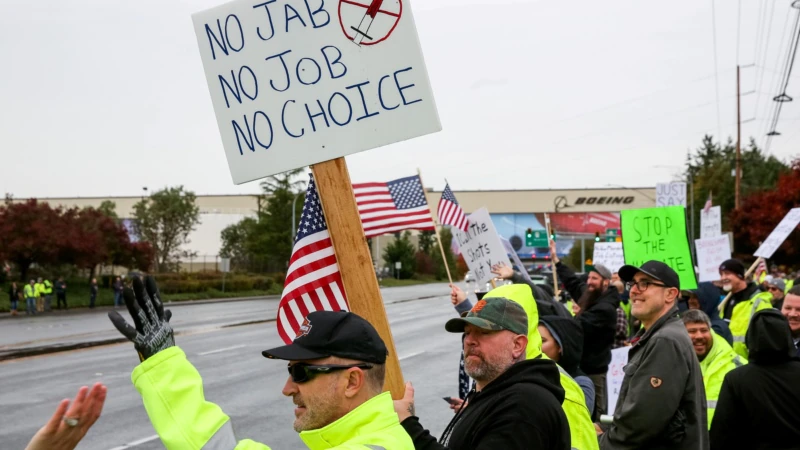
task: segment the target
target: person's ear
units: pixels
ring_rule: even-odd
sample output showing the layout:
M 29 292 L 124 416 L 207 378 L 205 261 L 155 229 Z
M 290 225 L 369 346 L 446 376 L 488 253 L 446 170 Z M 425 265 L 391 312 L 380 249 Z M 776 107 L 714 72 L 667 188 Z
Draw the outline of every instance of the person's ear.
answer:
M 527 336 L 523 335 L 515 335 L 513 342 L 514 346 L 513 347 L 512 356 L 516 359 L 525 354 L 527 349 L 528 340 Z
M 347 369 L 346 385 L 344 394 L 346 398 L 350 399 L 354 397 L 365 387 L 366 379 L 364 371 L 357 368 Z

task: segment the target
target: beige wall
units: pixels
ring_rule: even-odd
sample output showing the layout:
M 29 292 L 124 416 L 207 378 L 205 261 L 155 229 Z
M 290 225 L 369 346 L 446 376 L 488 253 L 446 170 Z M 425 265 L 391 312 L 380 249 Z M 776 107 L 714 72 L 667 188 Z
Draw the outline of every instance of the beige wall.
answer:
M 559 212 L 612 212 L 624 209 L 635 209 L 655 206 L 656 188 L 631 188 L 627 189 L 524 190 L 498 191 L 453 191 L 464 212 L 468 213 L 485 206 L 492 213 L 530 213 L 551 212 L 555 211 L 554 203 L 557 198 L 563 197 L 560 204 L 565 200 L 568 207 L 559 207 Z M 434 210 L 441 195 L 441 191 L 435 191 L 428 194 L 429 203 Z
M 604 212 L 651 207 L 655 206 L 655 188 L 634 188 L 614 189 L 537 190 L 473 191 L 453 191 L 465 212 L 469 213 L 484 206 L 492 213 L 535 213 L 555 211 L 554 202 L 561 197 L 569 207 L 559 207 L 560 212 Z M 258 195 L 197 195 L 197 203 L 202 213 L 221 214 L 251 214 L 258 210 Z M 133 205 L 141 200 L 141 196 L 126 197 L 42 198 L 38 201 L 69 207 L 99 206 L 105 199 L 115 202 L 117 214 L 123 218 L 131 218 Z M 428 191 L 428 200 L 433 212 L 436 208 L 442 191 Z M 27 199 L 14 199 L 16 203 Z

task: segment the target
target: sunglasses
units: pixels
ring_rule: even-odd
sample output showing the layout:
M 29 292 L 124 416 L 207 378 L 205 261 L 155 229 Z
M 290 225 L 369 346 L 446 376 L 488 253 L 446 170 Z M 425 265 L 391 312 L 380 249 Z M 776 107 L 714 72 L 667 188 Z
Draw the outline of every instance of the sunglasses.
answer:
M 324 374 L 352 368 L 371 369 L 374 365 L 363 363 L 359 364 L 347 365 L 328 364 L 322 365 L 314 365 L 303 363 L 296 363 L 296 364 L 288 366 L 288 371 L 294 383 L 301 383 L 309 381 L 315 376 L 319 374 Z

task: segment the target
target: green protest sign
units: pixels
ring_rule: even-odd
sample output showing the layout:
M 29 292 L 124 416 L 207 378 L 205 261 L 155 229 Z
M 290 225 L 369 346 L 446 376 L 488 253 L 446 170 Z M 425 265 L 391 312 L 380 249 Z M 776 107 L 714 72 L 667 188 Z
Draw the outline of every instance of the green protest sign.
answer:
M 665 207 L 628 210 L 621 211 L 621 226 L 622 230 L 624 258 L 626 264 L 640 266 L 645 262 L 651 260 L 657 260 L 665 263 L 679 274 L 681 289 L 696 289 L 697 285 L 686 228 L 685 215 L 685 208 L 681 206 L 669 206 Z

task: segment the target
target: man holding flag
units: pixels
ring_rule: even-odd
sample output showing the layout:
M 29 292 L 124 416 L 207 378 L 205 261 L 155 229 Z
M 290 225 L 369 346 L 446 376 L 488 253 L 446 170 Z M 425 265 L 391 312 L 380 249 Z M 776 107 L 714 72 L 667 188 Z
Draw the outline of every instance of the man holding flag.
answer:
M 281 392 L 296 404 L 294 427 L 308 447 L 313 449 L 368 448 L 410 450 L 415 447 L 400 423 L 389 392 L 382 392 L 386 370 L 387 347 L 374 327 L 364 319 L 346 310 L 346 300 L 341 294 L 338 266 L 330 246 L 326 223 L 313 180 L 309 184 L 300 226 L 278 314 L 278 330 L 287 345 L 263 351 L 264 358 L 287 360 L 289 376 Z M 134 276 L 133 289 L 125 288 L 123 296 L 135 326 L 131 326 L 114 310 L 108 315 L 116 328 L 134 344 L 141 362 L 133 371 L 132 380 L 140 394 L 149 417 L 166 449 L 221 448 L 243 450 L 269 450 L 266 445 L 250 440 L 237 441 L 230 419 L 217 405 L 205 400 L 202 379 L 183 351 L 175 345 L 169 310 L 164 310 L 155 281 L 150 276 L 144 281 Z M 407 412 L 414 414 L 413 404 Z

